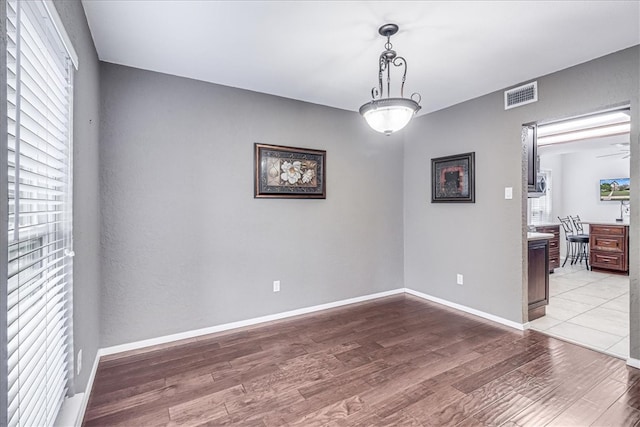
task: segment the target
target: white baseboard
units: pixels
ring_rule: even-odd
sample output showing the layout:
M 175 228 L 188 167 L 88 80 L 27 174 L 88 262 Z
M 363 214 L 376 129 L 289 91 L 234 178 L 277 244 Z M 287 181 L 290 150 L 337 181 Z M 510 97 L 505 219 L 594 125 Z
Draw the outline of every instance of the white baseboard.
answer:
M 522 331 L 526 329 L 526 324 L 519 323 L 488 313 L 446 300 L 426 294 L 405 287 L 405 292 L 423 299 L 453 308 L 467 313 L 472 314 L 497 323 Z
M 640 369 L 640 360 L 632 358 L 628 358 L 626 362 L 627 365 L 637 369 Z
M 100 358 L 100 350 L 98 350 L 96 355 L 88 381 L 84 392 L 81 393 L 77 393 L 73 396 L 65 399 L 54 425 L 56 427 L 81 427 L 94 381 Z
M 84 417 L 85 412 L 88 405 L 91 392 L 99 364 L 100 359 L 102 355 L 102 350 L 99 348 L 95 357 L 91 372 L 85 389 L 80 407 L 76 418 L 75 427 L 81 427 Z
M 79 425 L 77 419 L 81 413 L 85 412 L 81 409 L 82 403 L 85 393 L 76 393 L 73 397 L 69 397 L 65 399 L 54 423 L 54 427 L 75 427 Z
M 403 293 L 406 291 L 402 288 L 378 293 L 342 300 L 289 311 L 245 320 L 223 324 L 195 330 L 124 344 L 103 348 L 100 352 L 101 355 L 108 355 L 142 348 L 200 336 L 258 324 L 328 309 L 352 304 Z

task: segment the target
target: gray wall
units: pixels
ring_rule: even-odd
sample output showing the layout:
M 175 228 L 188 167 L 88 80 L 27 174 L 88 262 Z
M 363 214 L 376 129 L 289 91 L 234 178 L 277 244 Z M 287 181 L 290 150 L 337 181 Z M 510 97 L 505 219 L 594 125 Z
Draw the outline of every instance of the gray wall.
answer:
M 101 345 L 106 347 L 394 289 L 403 286 L 403 173 L 403 148 L 400 136 L 384 137 L 368 129 L 357 113 L 105 63 L 101 64 L 101 140 L 100 151 L 103 216 Z M 256 142 L 327 150 L 327 200 L 253 199 L 253 146 Z M 272 293 L 272 280 L 281 280 L 281 292 Z
M 55 0 L 55 5 L 79 58 L 79 68 L 75 74 L 74 89 L 74 180 L 73 184 L 74 202 L 74 270 L 73 316 L 74 320 L 74 356 L 83 349 L 83 369 L 76 379 L 75 392 L 81 392 L 85 390 L 93 362 L 100 344 L 99 330 L 100 264 L 100 201 L 98 144 L 99 118 L 99 64 L 82 5 L 80 1 Z
M 523 219 L 524 194 L 522 180 L 522 164 L 521 127 L 523 123 L 561 118 L 594 111 L 630 101 L 632 117 L 631 150 L 632 206 L 640 207 L 640 154 L 638 145 L 639 47 L 637 46 L 538 79 L 539 102 L 506 111 L 503 107 L 503 90 L 419 118 L 407 129 L 404 154 L 405 206 L 405 283 L 407 287 L 518 322 L 524 321 L 522 268 L 525 264 L 523 226 L 526 222 L 526 211 Z M 476 151 L 476 204 L 430 204 L 430 158 L 469 151 Z M 638 296 L 638 259 L 640 239 L 631 238 L 632 323 L 636 331 L 640 330 Z M 639 225 L 640 208 L 632 209 L 632 236 L 636 235 Z M 504 200 L 504 189 L 507 185 L 514 188 L 514 200 Z M 632 357 L 640 356 L 638 342 L 632 341 Z M 464 273 L 465 285 L 456 285 L 456 273 Z

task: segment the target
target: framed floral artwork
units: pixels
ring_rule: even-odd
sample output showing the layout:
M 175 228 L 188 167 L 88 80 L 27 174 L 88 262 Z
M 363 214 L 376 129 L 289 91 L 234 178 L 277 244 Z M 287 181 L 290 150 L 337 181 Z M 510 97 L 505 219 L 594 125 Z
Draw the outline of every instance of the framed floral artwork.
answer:
M 460 202 L 475 203 L 475 152 L 461 154 L 431 159 L 432 187 L 431 203 L 442 202 Z
M 326 174 L 325 170 L 326 156 L 326 151 L 320 150 L 255 143 L 254 161 L 255 165 L 254 184 L 254 198 L 309 198 L 326 199 Z

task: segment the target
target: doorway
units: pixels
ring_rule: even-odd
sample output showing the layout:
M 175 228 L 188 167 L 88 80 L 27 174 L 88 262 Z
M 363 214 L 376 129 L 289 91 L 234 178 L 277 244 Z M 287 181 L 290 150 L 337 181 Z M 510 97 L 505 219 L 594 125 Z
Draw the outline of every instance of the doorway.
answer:
M 541 227 L 557 226 L 559 233 L 559 261 L 549 276 L 549 303 L 544 317 L 530 321 L 530 327 L 541 332 L 625 359 L 629 357 L 629 323 L 628 229 L 630 208 L 629 201 L 630 153 L 630 116 L 628 107 L 573 118 L 538 124 L 538 140 L 537 149 L 539 173 L 546 179 L 547 191 L 527 201 L 527 217 L 529 225 Z M 603 255 L 613 260 L 620 259 L 623 266 L 599 264 L 596 250 L 586 259 L 580 259 L 571 235 L 580 233 L 579 227 L 583 227 L 582 233 L 589 236 L 589 244 L 585 248 L 590 251 L 594 240 L 598 243 L 598 225 L 624 233 L 624 238 L 615 238 L 626 244 L 626 253 L 619 255 L 612 246 Z M 559 218 L 568 218 L 573 226 L 567 231 L 560 224 Z M 591 266 L 591 259 L 595 256 L 595 266 Z

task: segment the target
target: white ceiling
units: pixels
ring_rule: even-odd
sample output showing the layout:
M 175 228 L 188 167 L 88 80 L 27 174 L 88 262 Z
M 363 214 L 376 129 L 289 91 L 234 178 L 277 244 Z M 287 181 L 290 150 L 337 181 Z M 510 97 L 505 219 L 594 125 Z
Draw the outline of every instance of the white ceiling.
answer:
M 370 99 L 371 88 L 377 84 L 377 61 L 386 40 L 376 32 L 381 24 L 392 22 L 400 25 L 400 32 L 391 39 L 395 50 L 407 59 L 408 67 L 405 96 L 418 91 L 422 96 L 423 113 L 437 110 L 623 49 L 640 43 L 640 1 L 300 1 L 82 0 L 100 60 L 206 81 L 354 111 Z M 391 96 L 398 96 L 398 85 L 395 79 Z
M 538 147 L 538 153 L 541 157 L 550 156 L 589 151 L 595 156 L 614 154 L 620 154 L 620 158 L 628 153 L 629 149 L 630 135 L 626 134 L 581 140 L 560 144 L 555 144 Z

